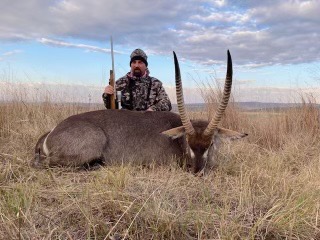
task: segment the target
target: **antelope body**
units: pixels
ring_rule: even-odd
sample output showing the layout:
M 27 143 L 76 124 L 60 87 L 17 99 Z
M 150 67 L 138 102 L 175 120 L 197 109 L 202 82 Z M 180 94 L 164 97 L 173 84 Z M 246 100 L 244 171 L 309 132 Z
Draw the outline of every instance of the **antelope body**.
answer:
M 232 77 L 232 66 L 231 57 L 228 51 L 228 67 L 224 95 L 216 114 L 213 120 L 209 122 L 200 120 L 190 121 L 186 114 L 183 98 L 179 64 L 174 53 L 176 77 L 177 98 L 179 114 L 171 112 L 142 112 L 123 110 L 113 110 L 109 109 L 84 113 L 72 116 L 59 123 L 54 129 L 40 137 L 35 148 L 35 155 L 34 166 L 41 166 L 45 165 L 52 166 L 81 166 L 97 160 L 104 162 L 105 164 L 129 162 L 140 164 L 148 164 L 153 162 L 161 164 L 167 164 L 175 160 L 187 159 L 187 164 L 195 173 L 201 171 L 205 166 L 213 163 L 214 154 L 221 138 L 238 139 L 248 135 L 219 127 L 217 126 L 227 105 L 231 89 Z

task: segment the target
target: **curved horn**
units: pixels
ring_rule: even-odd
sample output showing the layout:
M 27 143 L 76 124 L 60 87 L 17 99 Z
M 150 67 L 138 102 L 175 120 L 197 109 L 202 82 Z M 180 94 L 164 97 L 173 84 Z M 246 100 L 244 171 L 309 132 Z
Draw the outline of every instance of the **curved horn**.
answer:
M 177 99 L 177 103 L 180 116 L 181 120 L 187 134 L 189 135 L 193 135 L 195 132 L 195 131 L 191 123 L 191 122 L 186 113 L 183 95 L 181 77 L 179 65 L 175 52 L 173 51 L 174 58 L 175 72 L 176 91 Z
M 223 113 L 224 113 L 228 103 L 231 91 L 232 83 L 232 76 L 233 72 L 232 65 L 232 61 L 231 56 L 229 51 L 229 49 L 227 53 L 228 55 L 227 70 L 225 83 L 222 100 L 221 101 L 217 111 L 214 117 L 208 125 L 205 131 L 204 130 L 204 135 L 208 136 L 212 136 L 214 132 L 214 131 L 221 120 Z

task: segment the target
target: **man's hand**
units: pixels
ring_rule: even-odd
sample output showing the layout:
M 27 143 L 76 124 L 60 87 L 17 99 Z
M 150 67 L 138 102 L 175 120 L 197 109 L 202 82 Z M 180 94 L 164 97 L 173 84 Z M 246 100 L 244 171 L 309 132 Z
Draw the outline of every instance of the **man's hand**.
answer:
M 113 86 L 109 85 L 105 87 L 104 93 L 111 95 L 114 94 L 114 90 Z
M 154 111 L 150 106 L 146 111 Z

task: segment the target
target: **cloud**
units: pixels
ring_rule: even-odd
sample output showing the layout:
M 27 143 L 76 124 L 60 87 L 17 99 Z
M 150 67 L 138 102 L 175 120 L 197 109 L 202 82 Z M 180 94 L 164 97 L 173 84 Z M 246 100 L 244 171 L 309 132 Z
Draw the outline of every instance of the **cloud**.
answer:
M 303 0 L 289 1 L 273 0 L 257 1 L 249 0 L 245 1 L 225 0 L 189 0 L 181 1 L 175 0 L 151 1 L 137 0 L 133 3 L 128 0 L 119 1 L 113 0 L 104 1 L 98 0 L 61 0 L 49 1 L 35 0 L 25 1 L 11 0 L 9 5 L 6 1 L 0 2 L 1 15 L 0 28 L 0 41 L 22 41 L 34 39 L 47 39 L 43 43 L 57 46 L 85 48 L 92 51 L 106 51 L 102 49 L 80 44 L 58 45 L 64 39 L 74 39 L 78 42 L 85 40 L 105 42 L 107 36 L 113 35 L 115 44 L 128 48 L 141 47 L 159 54 L 169 54 L 173 49 L 182 57 L 205 65 L 210 65 L 225 61 L 225 52 L 229 48 L 238 65 L 245 65 L 252 68 L 277 64 L 295 64 L 315 62 L 320 60 L 319 32 L 320 19 L 317 15 L 320 11 L 320 2 L 316 0 Z M 58 42 L 49 42 L 48 39 L 60 39 Z
M 10 56 L 23 52 L 20 50 L 11 50 L 13 51 L 6 52 L 1 55 L 3 56 Z
M 8 59 L 8 58 L 21 53 L 23 51 L 19 50 L 14 50 L 6 52 L 5 52 L 1 54 L 0 52 L 0 61 L 4 61 L 4 60 Z
M 77 44 L 69 43 L 64 41 L 60 41 L 44 38 L 40 38 L 42 39 L 38 39 L 38 43 L 39 42 L 43 44 L 58 47 L 64 47 L 77 48 L 84 49 L 89 51 L 98 52 L 109 53 L 112 51 L 109 49 L 107 49 L 89 45 L 83 44 Z M 123 52 L 115 51 L 113 52 L 115 53 L 119 53 L 121 54 Z

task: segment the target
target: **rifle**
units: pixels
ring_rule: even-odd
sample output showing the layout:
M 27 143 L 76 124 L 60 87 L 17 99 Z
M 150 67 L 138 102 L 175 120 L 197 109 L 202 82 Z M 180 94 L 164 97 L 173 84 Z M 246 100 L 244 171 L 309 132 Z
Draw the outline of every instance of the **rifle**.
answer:
M 112 69 L 110 71 L 109 85 L 113 86 L 114 90 L 114 92 L 110 97 L 110 104 L 109 108 L 112 109 L 118 109 L 118 102 L 116 92 L 115 85 L 115 81 L 114 64 L 114 57 L 113 48 L 113 44 L 112 35 L 111 38 L 111 49 L 112 65 Z

